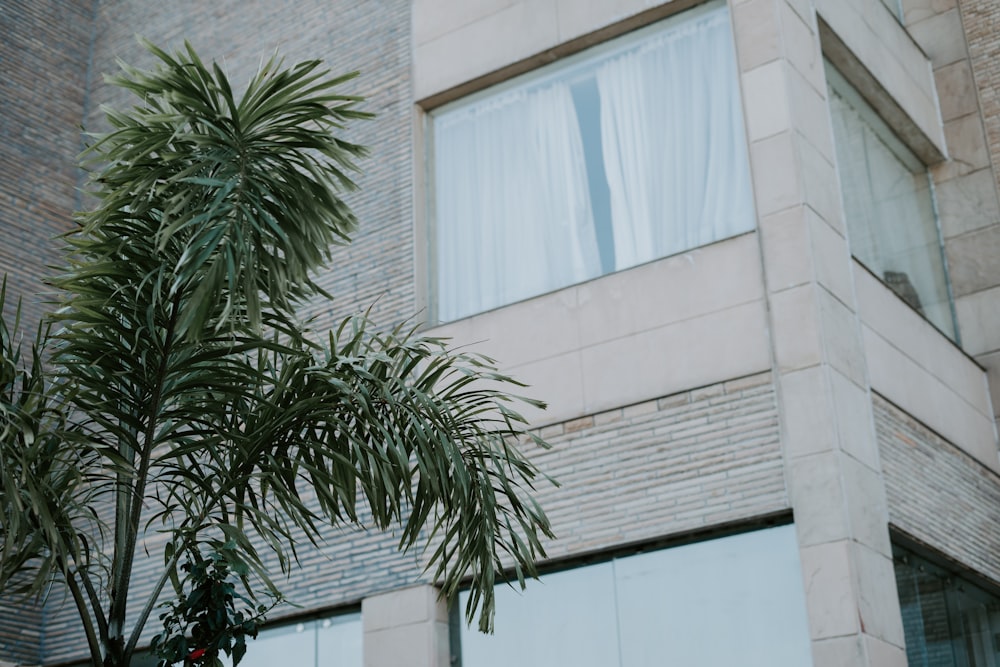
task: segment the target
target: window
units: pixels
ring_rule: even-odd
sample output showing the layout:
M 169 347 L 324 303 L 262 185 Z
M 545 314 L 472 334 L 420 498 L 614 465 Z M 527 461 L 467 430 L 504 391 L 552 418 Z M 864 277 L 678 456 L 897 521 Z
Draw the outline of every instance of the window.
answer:
M 941 245 L 932 198 L 932 183 L 926 168 L 910 150 L 899 140 L 846 80 L 828 63 L 827 70 L 835 143 L 850 247 L 854 256 L 878 277 L 905 302 L 951 338 L 955 339 L 955 328 Z
M 751 230 L 754 219 L 735 59 L 725 3 L 712 2 L 434 111 L 431 116 L 431 294 L 437 320 L 450 321 Z
M 319 667 L 324 666 L 347 667 L 362 667 L 362 625 L 360 613 L 348 613 L 288 624 L 263 628 L 256 639 L 247 639 L 247 651 L 239 667 L 272 667 L 276 665 L 287 665 L 297 667 Z M 141 652 L 133 658 L 132 664 L 136 667 L 156 667 L 158 660 L 152 653 Z M 222 653 L 220 658 L 224 667 L 232 667 L 232 658 Z
M 995 667 L 1000 664 L 1000 598 L 901 548 L 894 548 L 895 572 L 903 622 L 908 663 L 912 667 Z
M 581 667 L 658 667 L 664 665 L 766 665 L 770 667 L 798 667 L 812 664 L 804 589 L 794 526 L 786 525 L 635 555 L 542 576 L 539 582 L 530 581 L 524 593 L 502 585 L 497 587 L 497 612 L 494 635 L 484 635 L 459 623 L 459 667 L 548 667 L 554 665 Z M 456 610 L 462 610 L 468 594 L 461 594 Z

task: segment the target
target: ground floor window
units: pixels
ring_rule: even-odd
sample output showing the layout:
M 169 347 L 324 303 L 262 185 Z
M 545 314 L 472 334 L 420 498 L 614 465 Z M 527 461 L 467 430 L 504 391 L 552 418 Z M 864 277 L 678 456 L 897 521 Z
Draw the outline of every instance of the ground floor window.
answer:
M 495 635 L 484 635 L 460 622 L 453 664 L 469 667 L 572 665 L 576 667 L 638 667 L 670 665 L 799 667 L 812 664 L 803 584 L 794 525 L 786 525 L 622 557 L 543 575 L 539 582 L 529 582 L 526 592 L 498 585 Z M 463 608 L 467 596 L 463 594 L 457 609 Z
M 1000 667 L 1000 597 L 904 549 L 896 548 L 895 553 L 895 570 L 905 635 L 907 657 L 910 667 Z

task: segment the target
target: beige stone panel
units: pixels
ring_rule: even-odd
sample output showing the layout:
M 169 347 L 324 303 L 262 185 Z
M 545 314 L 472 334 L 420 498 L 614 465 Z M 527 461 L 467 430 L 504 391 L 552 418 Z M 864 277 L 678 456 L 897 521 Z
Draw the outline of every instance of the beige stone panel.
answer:
M 871 397 L 867 389 L 859 386 L 840 373 L 832 369 L 827 372 L 830 385 L 840 447 L 844 452 L 869 468 L 876 471 L 881 469 L 878 450 L 875 444 L 874 428 L 872 416 Z
M 854 303 L 854 296 L 851 271 L 853 265 L 841 226 L 830 223 L 821 218 L 810 208 L 806 208 L 806 218 L 810 234 L 812 253 L 816 276 L 819 282 L 836 297 L 845 303 Z
M 948 239 L 945 246 L 953 292 L 956 296 L 962 296 L 1000 285 L 1000 223 L 956 237 Z
M 447 667 L 448 662 L 441 663 L 437 661 L 438 649 L 433 629 L 422 625 L 412 625 L 370 632 L 365 632 L 363 640 L 364 667 L 400 667 L 404 665 L 408 667 Z
M 560 41 L 566 41 L 580 37 L 635 16 L 652 8 L 663 5 L 676 5 L 676 11 L 681 11 L 695 3 L 690 0 L 556 0 Z
M 921 21 L 909 25 L 908 30 L 910 34 L 931 60 L 935 68 L 954 63 L 967 57 L 966 45 L 960 16 L 957 7 L 945 12 L 931 16 Z
M 958 298 L 955 303 L 963 348 L 970 354 L 975 356 L 1000 350 L 1000 286 Z
M 827 158 L 817 147 L 796 132 L 796 145 L 807 204 L 829 223 L 839 229 L 844 216 L 839 185 L 839 178 L 832 158 Z
M 582 349 L 583 385 L 586 414 L 666 395 L 692 387 L 702 386 L 732 378 L 764 371 L 770 367 L 764 303 L 760 301 L 743 305 Z
M 560 355 L 580 347 L 576 288 L 569 287 L 431 329 L 430 334 L 451 338 L 454 344 L 464 346 L 496 359 L 506 367 L 519 366 L 528 362 Z
M 449 649 L 447 639 L 447 607 L 443 600 L 438 599 L 437 589 L 431 586 L 423 585 L 366 597 L 362 602 L 363 643 L 364 667 L 397 667 L 401 665 L 416 667 L 446 667 L 449 663 Z
M 994 471 L 1000 472 L 1000 460 L 997 453 L 996 439 L 992 417 L 984 414 L 972 406 L 939 380 L 867 327 L 863 331 L 872 390 L 877 392 L 937 432 Z
M 869 659 L 869 664 L 878 667 L 907 667 L 907 656 L 904 648 L 877 638 L 866 635 L 864 638 L 864 643 Z
M 815 16 L 814 13 L 812 0 L 783 0 L 784 3 L 795 12 L 798 17 L 808 25 L 813 25 Z
M 788 68 L 784 60 L 775 60 L 742 74 L 743 101 L 748 141 L 760 140 L 791 129 L 790 107 L 791 103 L 786 82 Z
M 763 295 L 763 282 L 755 234 L 746 234 L 586 282 L 576 287 L 580 344 L 585 346 L 656 328 L 761 299 Z
M 816 640 L 860 633 L 857 595 L 851 569 L 851 544 L 849 540 L 838 541 L 800 548 L 807 603 L 811 638 Z
M 415 99 L 421 100 L 539 53 L 559 43 L 555 0 L 534 0 L 520 2 L 415 47 L 413 73 Z
M 860 386 L 866 383 L 866 372 L 858 320 L 854 312 L 825 289 L 820 287 L 817 292 L 825 359 L 831 368 L 841 373 Z
M 760 218 L 793 206 L 801 201 L 801 183 L 799 170 L 791 132 L 785 132 L 751 144 L 750 152 L 752 172 L 758 216 Z
M 412 624 L 435 620 L 447 620 L 447 611 L 442 609 L 437 598 L 437 589 L 424 585 L 419 585 L 365 598 L 362 604 L 362 616 L 365 633 L 397 626 Z
M 848 522 L 848 506 L 847 489 L 841 474 L 840 465 L 843 456 L 834 450 L 823 453 L 789 459 L 787 464 L 788 491 L 795 516 L 799 545 L 805 547 L 843 540 L 850 535 L 851 529 Z
M 784 373 L 779 376 L 781 428 L 784 451 L 788 460 L 809 455 L 833 450 L 837 447 L 838 425 L 834 420 L 835 413 L 832 408 L 829 381 L 826 370 L 818 365 L 806 369 Z
M 532 362 L 504 370 L 527 386 L 518 392 L 527 397 L 544 401 L 547 405 L 547 409 L 541 409 L 522 404 L 509 406 L 518 412 L 534 427 L 570 420 L 588 413 L 584 400 L 581 355 L 578 350 L 559 356 Z
M 805 138 L 813 146 L 831 163 L 835 163 L 836 154 L 828 104 L 825 91 L 817 91 L 796 68 L 787 68 L 787 86 L 792 109 L 792 124 Z
M 518 2 L 530 2 L 530 0 L 440 0 L 414 0 L 412 7 L 413 25 L 413 43 L 419 45 L 431 41 L 447 33 L 452 32 L 478 20 L 486 18 Z
M 814 667 L 852 667 L 865 664 L 865 649 L 863 643 L 863 637 L 859 635 L 842 636 L 812 641 L 812 650 Z
M 768 291 L 776 292 L 807 283 L 814 278 L 810 229 L 805 217 L 811 213 L 805 206 L 789 208 L 761 219 L 759 227 Z
M 977 229 L 1000 222 L 1000 208 L 998 204 L 996 185 L 992 170 L 987 168 L 935 185 L 935 194 L 942 233 L 945 238 L 956 236 Z M 936 181 L 938 173 L 934 170 Z
M 994 352 L 980 357 L 976 360 L 985 367 L 989 386 L 993 411 L 996 416 L 1000 417 L 1000 352 Z
M 884 482 L 879 472 L 849 456 L 840 454 L 840 469 L 842 477 L 851 536 L 856 543 L 866 546 L 878 553 L 890 554 L 891 548 L 888 526 L 888 510 Z M 869 445 L 874 451 L 877 447 L 873 434 Z
M 731 18 L 735 35 L 736 48 L 740 70 L 745 72 L 781 57 L 781 40 L 778 19 L 778 3 L 782 0 L 747 0 L 746 2 L 736 3 L 732 8 Z
M 787 59 L 794 68 L 799 71 L 814 89 L 822 94 L 826 86 L 819 40 L 814 30 L 814 21 L 811 15 L 811 7 L 805 15 L 787 2 L 779 2 L 779 19 L 781 23 L 784 52 Z
M 952 120 L 973 113 L 977 113 L 979 108 L 976 93 L 975 85 L 969 60 L 963 59 L 955 63 L 937 69 L 934 74 L 939 100 L 941 114 L 944 121 Z
M 864 323 L 913 362 L 926 370 L 983 415 L 989 415 L 989 405 L 985 390 L 982 370 L 948 339 L 908 306 L 880 281 L 855 263 L 859 312 Z
M 876 551 L 862 544 L 852 543 L 859 601 L 858 609 L 865 634 L 872 636 L 897 646 L 904 646 L 904 634 L 892 559 L 889 552 Z M 883 530 L 888 531 L 888 527 L 885 523 Z M 871 661 L 872 665 L 879 664 Z
M 988 167 L 990 162 L 982 120 L 978 112 L 953 119 L 943 124 L 948 150 L 949 160 L 934 167 L 934 175 L 937 180 L 943 181 Z
M 945 12 L 957 6 L 957 0 L 902 0 L 904 23 L 908 25 L 930 18 L 937 14 Z
M 816 291 L 820 288 L 813 285 L 804 285 L 771 295 L 772 334 L 776 360 L 780 373 L 817 365 L 823 361 L 822 340 L 820 330 L 820 317 Z

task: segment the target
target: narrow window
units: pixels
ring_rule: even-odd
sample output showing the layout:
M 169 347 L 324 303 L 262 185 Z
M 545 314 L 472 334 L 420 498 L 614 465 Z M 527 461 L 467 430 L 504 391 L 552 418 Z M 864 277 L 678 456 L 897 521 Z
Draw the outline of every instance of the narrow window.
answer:
M 949 289 L 932 195 L 932 183 L 927 168 L 891 131 L 839 72 L 827 63 L 827 77 L 837 157 L 849 242 L 852 254 L 905 302 L 950 338 L 956 337 Z

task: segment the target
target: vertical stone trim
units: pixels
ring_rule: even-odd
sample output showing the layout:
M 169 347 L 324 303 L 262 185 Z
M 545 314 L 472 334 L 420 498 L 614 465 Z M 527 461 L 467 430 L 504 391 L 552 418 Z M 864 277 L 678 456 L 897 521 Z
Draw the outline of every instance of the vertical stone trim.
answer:
M 362 603 L 364 667 L 447 667 L 450 663 L 447 604 L 438 597 L 438 591 L 434 586 L 421 585 L 365 598 Z
M 887 504 L 873 424 L 869 383 L 838 184 L 835 153 L 815 6 L 812 0 L 749 0 L 733 3 L 733 24 L 740 67 L 771 329 L 771 341 L 786 479 L 797 528 L 815 665 L 905 665 L 904 638 L 891 558 Z M 872 3 L 872 10 L 889 11 Z

